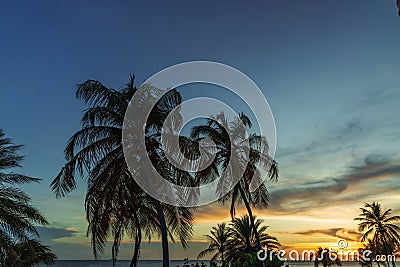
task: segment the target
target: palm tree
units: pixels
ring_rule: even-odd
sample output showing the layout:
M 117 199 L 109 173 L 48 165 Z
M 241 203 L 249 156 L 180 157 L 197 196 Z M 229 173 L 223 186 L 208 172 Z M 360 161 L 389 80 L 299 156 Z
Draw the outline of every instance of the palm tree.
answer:
M 198 142 L 206 138 L 211 139 L 215 142 L 217 149 L 215 160 L 209 167 L 198 173 L 196 175 L 198 181 L 208 181 L 220 176 L 218 171 L 223 168 L 228 177 L 222 178 L 218 188 L 226 188 L 229 184 L 236 171 L 230 166 L 245 166 L 245 172 L 238 182 L 228 194 L 220 198 L 220 202 L 224 203 L 229 200 L 231 217 L 234 218 L 237 204 L 244 203 L 249 216 L 251 225 L 255 234 L 256 246 L 258 250 L 261 250 L 261 241 L 257 231 L 251 206 L 257 209 L 264 209 L 268 207 L 268 190 L 263 182 L 265 170 L 271 180 L 276 181 L 278 178 L 278 167 L 276 162 L 272 159 L 268 153 L 268 144 L 265 137 L 255 134 L 251 134 L 247 139 L 242 125 L 250 128 L 252 125 L 250 119 L 242 113 L 229 124 L 224 114 L 221 113 L 207 121 L 206 125 L 194 126 L 191 132 L 191 137 Z M 251 184 L 255 181 L 260 185 L 257 189 L 251 192 Z M 250 149 L 248 157 L 244 156 L 247 141 Z M 230 158 L 236 161 L 229 164 Z M 231 158 L 231 153 L 235 156 Z
M 24 241 L 15 244 L 10 248 L 7 256 L 5 259 L 4 267 L 26 267 L 41 266 L 44 264 L 49 265 L 54 263 L 57 257 L 51 250 L 49 246 L 42 245 L 39 241 L 32 239 Z
M 126 233 L 135 239 L 135 252 L 130 266 L 135 266 L 139 253 L 139 248 L 143 230 L 148 236 L 155 232 L 161 234 L 163 253 L 163 267 L 169 266 L 168 238 L 174 241 L 174 235 L 178 236 L 183 246 L 187 248 L 188 242 L 192 235 L 193 216 L 190 209 L 183 207 L 175 207 L 163 204 L 158 200 L 150 197 L 137 185 L 128 169 L 124 156 L 124 150 L 122 144 L 122 128 L 124 121 L 124 116 L 133 95 L 139 91 L 134 85 L 134 76 L 132 75 L 130 81 L 120 90 L 109 89 L 98 81 L 88 80 L 78 86 L 76 97 L 84 101 L 89 107 L 85 112 L 81 120 L 82 128 L 71 137 L 65 149 L 65 155 L 67 162 L 52 183 L 52 189 L 58 197 L 64 196 L 76 188 L 76 175 L 83 177 L 88 172 L 88 190 L 86 194 L 86 213 L 89 224 L 88 233 L 91 237 L 93 252 L 96 259 L 98 252 L 102 252 L 109 236 L 113 236 L 113 258 L 117 256 L 120 241 Z M 178 91 L 172 90 L 158 102 L 148 120 L 146 126 L 146 147 L 149 148 L 148 154 L 157 170 L 165 174 L 171 179 L 175 177 L 188 178 L 188 174 L 172 168 L 165 163 L 165 157 L 160 148 L 160 134 L 156 131 L 161 128 L 169 112 L 182 101 Z M 140 98 L 145 102 L 154 99 L 153 92 L 145 92 Z M 152 180 L 151 173 L 146 179 Z M 173 181 L 178 184 L 183 180 Z
M 117 258 L 121 241 L 125 235 L 134 238 L 134 251 L 130 266 L 137 266 L 142 238 L 145 235 L 150 241 L 152 233 L 159 233 L 159 223 L 157 219 L 157 214 L 153 206 L 153 200 L 144 193 L 136 184 L 130 183 L 123 186 L 119 183 L 113 184 L 110 180 L 109 183 L 103 188 L 96 187 L 96 182 L 89 187 L 86 200 L 87 219 L 89 223 L 88 230 L 91 234 L 93 245 L 93 253 L 97 256 L 98 251 L 103 251 L 108 235 L 113 237 L 112 253 L 113 263 L 114 265 Z
M 268 226 L 263 225 L 264 221 L 260 219 L 254 218 L 253 219 L 257 233 L 257 236 L 251 225 L 251 221 L 248 215 L 243 215 L 242 217 L 233 219 L 230 226 L 231 230 L 230 232 L 230 236 L 227 243 L 227 257 L 226 257 L 229 262 L 234 262 L 239 261 L 243 262 L 248 254 L 252 254 L 258 251 L 258 246 L 256 236 L 260 237 L 260 242 L 263 247 L 266 247 L 270 250 L 277 249 L 280 245 L 277 238 L 273 237 L 266 233 Z
M 396 4 L 398 9 L 398 14 L 400 17 L 400 0 L 396 0 Z
M 377 244 L 373 241 L 370 239 L 368 239 L 366 244 L 363 244 L 363 247 L 359 248 L 358 250 L 358 254 L 363 256 L 361 257 L 360 256 L 359 262 L 361 266 L 370 267 L 372 267 L 374 258 L 376 260 L 376 256 L 381 254 L 381 252 L 378 252 L 377 246 L 378 247 L 382 247 L 381 244 Z M 369 256 L 367 253 L 365 256 L 368 256 L 365 258 L 363 257 L 365 252 L 368 251 L 370 252 Z M 378 261 L 376 261 L 378 266 L 379 267 L 380 267 L 380 262 Z
M 0 266 L 10 266 L 11 259 L 9 257 L 12 250 L 15 246 L 15 242 L 26 242 L 33 236 L 39 236 L 33 224 L 39 224 L 43 225 L 47 223 L 46 219 L 42 216 L 38 210 L 31 205 L 31 197 L 15 186 L 22 184 L 41 181 L 39 179 L 30 177 L 12 172 L 7 172 L 5 170 L 20 167 L 23 156 L 19 155 L 18 150 L 22 147 L 19 145 L 14 145 L 11 139 L 5 137 L 4 133 L 0 128 L 0 226 Z M 40 258 L 40 255 L 34 254 L 32 257 Z
M 321 247 L 320 246 L 316 252 L 316 257 L 314 262 L 314 266 L 317 267 L 318 267 L 319 263 L 322 263 L 323 267 L 333 266 L 334 265 L 341 266 L 342 264 L 339 258 L 337 253 L 327 248 L 324 249 Z
M 400 221 L 400 216 L 392 216 L 391 209 L 384 210 L 378 202 L 373 202 L 372 204 L 366 203 L 364 208 L 360 208 L 362 213 L 355 220 L 361 221 L 358 225 L 359 231 L 363 233 L 361 241 L 364 242 L 370 237 L 371 237 L 373 244 L 377 244 L 376 249 L 379 251 L 384 251 L 387 255 L 392 255 L 395 250 L 400 247 L 400 234 L 399 236 L 400 228 L 395 223 Z M 393 267 L 395 267 L 395 263 L 392 256 L 392 263 Z M 389 265 L 388 258 L 386 257 L 388 266 Z
M 226 251 L 228 239 L 230 236 L 230 232 L 231 234 L 230 228 L 225 224 L 227 223 L 223 223 L 221 224 L 217 224 L 217 226 L 216 227 L 212 227 L 212 229 L 208 235 L 205 235 L 206 239 L 210 242 L 210 244 L 208 248 L 200 252 L 198 256 L 198 259 L 205 257 L 206 255 L 214 253 L 214 254 L 211 259 L 211 261 L 215 261 L 219 259 L 223 262 L 224 262 L 225 258 L 224 259 L 224 254 Z

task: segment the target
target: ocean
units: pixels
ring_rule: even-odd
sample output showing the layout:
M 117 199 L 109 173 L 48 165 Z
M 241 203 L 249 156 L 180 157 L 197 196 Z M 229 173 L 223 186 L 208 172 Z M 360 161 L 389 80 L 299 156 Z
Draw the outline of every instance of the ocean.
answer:
M 95 267 L 100 266 L 98 267 L 112 266 L 112 261 L 108 260 L 100 260 L 96 261 L 92 260 L 58 260 L 55 264 L 51 265 L 47 265 L 47 267 Z M 141 267 L 162 267 L 162 260 L 140 260 L 138 266 Z M 175 267 L 179 266 L 182 267 L 184 260 L 170 260 L 170 267 Z M 129 267 L 131 261 L 125 261 L 121 260 L 116 262 L 116 266 L 121 267 Z M 208 267 L 208 261 L 194 260 L 190 260 L 189 265 L 199 263 L 200 266 L 203 261 Z
M 112 266 L 112 261 L 102 260 L 95 261 L 93 260 L 59 260 L 55 264 L 47 266 L 50 267 L 95 267 L 100 266 L 98 267 Z M 162 261 L 158 260 L 143 260 L 138 262 L 139 267 L 162 267 Z M 284 266 L 288 265 L 291 267 L 314 267 L 313 263 L 307 262 L 285 262 Z M 358 262 L 343 262 L 342 267 L 356 267 L 361 266 Z M 172 260 L 170 263 L 170 267 L 176 267 L 178 266 L 182 267 L 183 263 L 183 260 Z M 118 261 L 115 266 L 122 267 L 129 267 L 130 261 Z M 199 265 L 203 262 L 208 265 L 208 261 L 190 260 L 189 263 L 190 265 L 194 264 L 199 263 Z

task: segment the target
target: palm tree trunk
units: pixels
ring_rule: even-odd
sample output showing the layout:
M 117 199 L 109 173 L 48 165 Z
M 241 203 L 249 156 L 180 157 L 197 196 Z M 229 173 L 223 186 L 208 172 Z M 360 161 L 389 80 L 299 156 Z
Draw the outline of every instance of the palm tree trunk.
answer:
M 240 193 L 248 213 L 250 220 L 251 226 L 255 235 L 257 246 L 257 250 L 262 250 L 259 236 L 257 229 L 256 230 L 253 214 L 251 208 L 244 191 L 241 187 L 240 185 L 239 187 Z
M 257 246 L 257 250 L 259 251 L 262 249 L 259 235 L 257 229 L 256 229 L 253 215 L 249 202 L 247 199 L 246 195 L 242 187 L 239 184 L 239 188 L 241 195 L 243 201 L 247 210 L 250 220 L 251 226 L 255 235 Z M 261 267 L 265 267 L 265 265 L 263 261 L 260 261 L 260 265 Z
M 392 254 L 392 250 L 388 242 L 387 241 L 386 237 L 383 233 L 383 239 L 385 247 L 386 255 L 385 254 L 386 258 L 386 262 L 388 267 L 390 266 L 388 257 Z M 393 267 L 395 267 L 395 265 L 392 258 L 392 263 Z M 382 231 L 381 229 L 381 232 L 385 232 L 387 231 Z
M 162 205 L 159 200 L 154 199 L 154 201 L 157 212 L 158 218 L 160 225 L 161 234 L 162 240 L 163 262 L 163 267 L 169 267 L 169 257 L 168 238 L 167 227 L 164 214 Z
M 134 214 L 135 218 L 136 228 L 137 229 L 135 241 L 134 253 L 130 264 L 130 267 L 137 267 L 137 263 L 138 261 L 140 248 L 142 237 L 141 227 L 139 223 L 139 220 L 136 213 Z

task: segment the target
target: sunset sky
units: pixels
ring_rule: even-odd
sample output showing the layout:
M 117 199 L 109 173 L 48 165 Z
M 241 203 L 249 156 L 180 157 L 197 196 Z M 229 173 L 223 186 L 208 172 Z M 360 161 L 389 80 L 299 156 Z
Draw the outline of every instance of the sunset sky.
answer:
M 43 212 L 51 224 L 39 228 L 42 241 L 51 246 L 60 259 L 92 259 L 90 239 L 86 237 L 86 223 L 83 202 L 85 191 L 85 180 L 79 180 L 79 188 L 65 198 L 56 199 L 49 186 L 65 162 L 63 151 L 68 139 L 80 126 L 80 118 L 85 107 L 75 97 L 76 84 L 89 79 L 96 79 L 117 90 L 128 81 L 130 72 L 135 74 L 138 85 L 159 70 L 178 63 L 194 60 L 216 61 L 235 67 L 250 77 L 260 88 L 269 102 L 276 121 L 277 133 L 276 159 L 281 170 L 278 183 L 268 183 L 270 194 L 270 208 L 258 214 L 269 226 L 269 233 L 277 237 L 284 248 L 315 248 L 319 246 L 334 246 L 339 237 L 347 239 L 351 247 L 359 247 L 356 218 L 365 202 L 379 201 L 385 207 L 400 215 L 400 45 L 400 22 L 394 0 L 339 0 L 335 1 L 307 0 L 299 1 L 280 0 L 276 1 L 149 1 L 145 3 L 100 1 L 55 1 L 0 3 L 0 128 L 17 144 L 25 144 L 22 153 L 26 156 L 21 173 L 44 179 L 41 183 L 23 187 L 33 197 L 33 204 Z M 216 224 L 230 219 L 228 206 L 212 204 L 200 208 L 196 213 L 195 233 L 190 250 L 184 251 L 179 244 L 171 245 L 171 259 L 195 258 L 207 245 L 203 236 Z M 229 104 L 236 100 L 223 91 L 180 88 L 185 100 L 200 94 L 211 94 Z M 143 242 L 141 259 L 161 259 L 161 246 L 156 237 L 151 243 Z M 131 258 L 133 247 L 127 240 L 121 248 L 121 258 Z M 110 259 L 108 251 L 102 258 Z

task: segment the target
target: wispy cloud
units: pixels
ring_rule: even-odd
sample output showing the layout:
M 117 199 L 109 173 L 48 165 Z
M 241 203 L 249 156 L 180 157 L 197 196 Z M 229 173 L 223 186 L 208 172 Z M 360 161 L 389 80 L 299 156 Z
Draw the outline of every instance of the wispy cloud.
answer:
M 339 228 L 332 228 L 328 229 L 324 229 L 312 230 L 296 232 L 293 234 L 306 235 L 304 236 L 313 235 L 326 235 L 339 238 L 345 239 L 349 241 L 359 241 L 360 239 L 360 233 L 356 231 L 351 229 Z
M 394 179 L 400 176 L 400 161 L 389 159 L 375 155 L 370 155 L 365 158 L 363 164 L 349 167 L 347 172 L 337 177 L 322 177 L 318 180 L 310 181 L 288 187 L 281 187 L 280 189 L 272 191 L 271 196 L 271 206 L 275 212 L 283 213 L 292 212 L 304 212 L 313 208 L 322 206 L 345 205 L 352 201 L 360 202 L 372 195 L 381 194 L 397 190 L 399 187 Z M 361 189 L 368 189 L 367 192 Z

